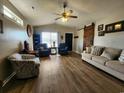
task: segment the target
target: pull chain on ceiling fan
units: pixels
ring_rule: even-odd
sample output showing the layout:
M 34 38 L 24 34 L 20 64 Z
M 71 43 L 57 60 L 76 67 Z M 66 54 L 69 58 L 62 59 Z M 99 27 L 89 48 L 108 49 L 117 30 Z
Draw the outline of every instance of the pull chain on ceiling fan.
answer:
M 65 0 L 63 3 L 63 7 L 64 11 L 63 12 L 59 14 L 57 14 L 59 13 L 55 14 L 60 16 L 54 20 L 57 20 L 62 19 L 63 22 L 65 22 L 69 20 L 69 18 L 79 18 L 77 16 L 71 15 L 73 12 L 73 10 L 66 11 L 66 9 L 68 5 L 67 1 Z

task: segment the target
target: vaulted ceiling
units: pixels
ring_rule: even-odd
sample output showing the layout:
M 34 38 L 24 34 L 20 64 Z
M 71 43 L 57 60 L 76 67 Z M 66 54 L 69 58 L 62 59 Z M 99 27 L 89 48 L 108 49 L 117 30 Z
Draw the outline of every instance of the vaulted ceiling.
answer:
M 118 13 L 123 12 L 124 6 L 124 0 L 68 0 L 68 9 L 72 9 L 74 12 L 73 14 L 78 16 L 78 19 L 70 19 L 68 22 L 64 23 L 60 21 L 62 20 L 55 21 L 54 19 L 59 16 L 55 15 L 55 13 L 61 13 L 63 11 L 62 4 L 63 0 L 9 0 L 22 14 L 31 24 L 35 26 L 38 25 L 42 25 L 56 23 L 60 24 L 74 27 L 78 27 L 78 28 L 83 26 L 84 24 L 88 24 L 89 22 L 93 22 L 102 18 L 113 15 Z M 35 9 L 33 11 L 32 7 L 32 5 Z

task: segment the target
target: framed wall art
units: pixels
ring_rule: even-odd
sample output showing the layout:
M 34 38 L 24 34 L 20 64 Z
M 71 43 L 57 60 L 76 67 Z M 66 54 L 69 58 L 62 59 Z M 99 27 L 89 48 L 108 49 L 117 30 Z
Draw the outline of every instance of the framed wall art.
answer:
M 114 26 L 112 25 L 106 25 L 106 32 L 108 33 L 113 31 L 114 30 Z
M 123 31 L 124 31 L 124 21 L 118 21 L 120 22 L 110 23 L 112 24 L 107 24 L 105 27 L 106 33 L 118 32 Z
M 119 31 L 122 30 L 122 26 L 123 24 L 122 23 L 118 23 L 114 25 L 114 29 L 115 31 Z
M 28 24 L 27 27 L 27 34 L 30 38 L 32 35 L 33 34 L 31 25 Z
M 104 31 L 100 31 L 99 33 L 98 31 L 98 36 L 104 36 L 105 32 Z
M 74 36 L 74 38 L 79 38 L 79 36 Z
M 98 24 L 98 31 L 103 31 L 104 24 L 100 24 L 99 26 Z
M 98 24 L 98 36 L 104 36 L 104 32 L 103 27 L 104 29 L 104 24 L 100 24 L 99 26 Z
M 0 33 L 3 33 L 3 22 L 0 18 Z

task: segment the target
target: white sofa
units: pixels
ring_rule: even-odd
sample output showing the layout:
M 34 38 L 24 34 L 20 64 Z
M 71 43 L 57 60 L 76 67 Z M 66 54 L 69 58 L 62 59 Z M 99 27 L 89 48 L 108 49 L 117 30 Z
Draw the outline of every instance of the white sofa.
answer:
M 124 81 L 124 60 L 121 61 L 121 63 L 118 59 L 120 58 L 120 55 L 123 56 L 124 59 L 124 50 L 122 51 L 121 49 L 117 49 L 104 47 L 94 46 L 96 47 L 101 49 L 102 50 L 97 49 L 94 51 L 101 51 L 98 53 L 94 54 L 92 50 L 93 50 L 93 48 L 90 52 L 84 51 L 82 54 L 82 60 L 83 60 L 89 63 L 90 64 L 91 64 L 96 67 L 110 74 L 123 81 Z

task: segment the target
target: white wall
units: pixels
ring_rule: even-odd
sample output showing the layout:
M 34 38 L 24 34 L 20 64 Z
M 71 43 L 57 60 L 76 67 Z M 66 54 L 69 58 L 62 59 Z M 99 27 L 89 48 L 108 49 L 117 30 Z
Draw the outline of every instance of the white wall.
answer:
M 83 48 L 83 38 L 84 30 L 83 29 L 79 31 L 77 31 L 75 32 L 75 36 L 78 36 L 78 38 L 75 38 L 74 41 L 74 50 L 75 52 L 80 54 L 81 52 L 82 54 Z
M 15 52 L 20 51 L 18 50 L 22 49 L 24 40 L 25 40 L 29 41 L 30 45 L 30 48 L 32 48 L 32 36 L 30 39 L 27 35 L 26 28 L 26 23 L 24 17 L 17 11 L 19 10 L 15 10 L 17 9 L 7 1 L 9 0 L 4 0 L 0 1 L 0 18 L 3 22 L 3 31 L 2 35 L 0 32 L 0 80 L 4 80 L 9 74 L 11 74 L 10 70 L 12 70 L 8 68 L 10 68 L 10 65 L 8 64 L 9 62 L 5 60 L 8 56 Z M 8 18 L 2 15 L 1 12 L 2 14 L 2 9 L 1 5 L 5 5 L 7 7 L 21 18 L 23 19 L 25 24 L 24 27 L 21 26 L 17 24 Z
M 124 32 L 118 32 L 105 34 L 105 36 L 98 36 L 98 32 L 97 29 L 98 25 L 103 24 L 104 24 L 104 28 L 105 30 L 105 25 L 108 24 L 115 22 L 121 21 L 124 20 L 124 12 L 117 12 L 115 11 L 116 14 L 114 15 L 110 15 L 112 16 L 105 17 L 96 21 L 95 24 L 95 32 L 94 41 L 94 45 L 102 46 L 111 47 L 115 48 L 124 49 Z M 75 39 L 75 44 L 74 51 L 78 53 L 80 53 L 83 51 L 80 49 L 83 49 L 83 30 L 79 31 L 76 31 L 75 34 L 76 35 L 80 36 L 78 37 L 80 38 Z
M 33 39 L 34 38 L 30 37 L 31 38 L 27 37 L 27 32 L 26 31 L 27 27 L 26 29 L 27 24 L 31 24 L 29 23 L 28 23 L 24 17 L 12 4 L 7 0 L 0 0 L 0 6 L 1 10 L 0 8 L 0 13 L 4 13 L 2 12 L 3 10 L 2 5 L 4 5 L 8 8 L 18 16 L 22 19 L 23 19 L 24 23 L 24 26 L 22 27 L 14 22 L 10 19 L 4 16 L 0 16 L 4 18 L 3 19 L 7 20 L 7 23 L 11 24 L 9 25 L 14 25 L 12 24 L 16 25 L 17 29 L 19 27 L 19 28 L 23 29 L 23 32 L 24 30 L 27 38 L 28 43 L 29 41 L 29 46 L 30 50 L 33 50 Z M 5 28 L 7 28 L 6 26 Z M 17 27 L 17 26 L 18 26 L 18 27 Z
M 57 24 L 48 24 L 50 25 L 46 25 L 36 26 L 34 28 L 34 33 L 48 32 L 58 32 L 59 33 L 59 40 L 60 44 L 61 42 L 65 42 L 65 33 L 73 33 L 73 37 L 74 36 L 74 32 L 77 30 L 74 28 L 68 27 Z M 74 37 L 73 39 L 73 50 L 74 48 Z M 63 40 L 62 41 L 60 37 L 63 36 Z
M 118 32 L 105 34 L 105 36 L 98 36 L 98 32 L 97 29 L 98 25 L 103 24 L 104 24 L 104 25 L 119 21 L 124 20 L 124 12 L 116 15 L 113 15 L 109 17 L 104 18 L 100 20 L 96 21 L 95 33 L 94 44 L 95 45 L 103 46 L 117 48 L 124 49 L 124 32 Z M 104 27 L 105 30 L 105 25 Z

